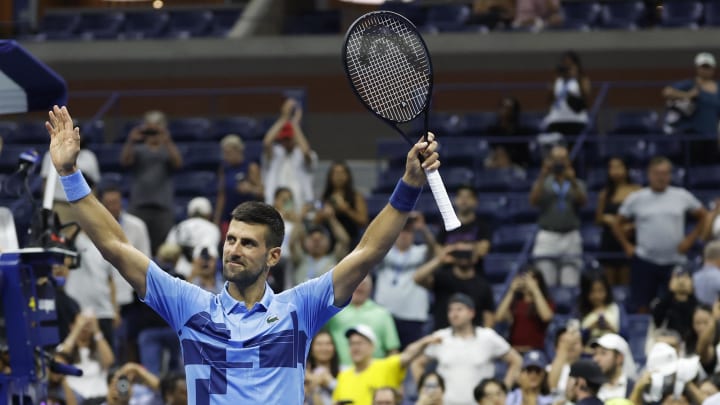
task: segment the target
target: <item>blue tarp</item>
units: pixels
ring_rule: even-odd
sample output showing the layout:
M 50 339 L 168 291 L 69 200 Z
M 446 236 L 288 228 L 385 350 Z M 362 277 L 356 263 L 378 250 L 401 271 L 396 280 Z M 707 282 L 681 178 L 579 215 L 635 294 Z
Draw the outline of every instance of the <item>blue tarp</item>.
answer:
M 0 114 L 20 113 L 37 110 L 45 110 L 54 105 L 65 105 L 67 101 L 67 87 L 65 81 L 56 73 L 43 63 L 35 58 L 15 41 L 11 40 L 0 40 Z

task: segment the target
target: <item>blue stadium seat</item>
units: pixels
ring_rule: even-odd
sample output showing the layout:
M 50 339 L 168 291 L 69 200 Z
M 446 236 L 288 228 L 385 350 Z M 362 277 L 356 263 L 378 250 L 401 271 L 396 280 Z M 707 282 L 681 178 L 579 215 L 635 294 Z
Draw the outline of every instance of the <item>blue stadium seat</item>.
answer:
M 374 218 L 387 204 L 389 200 L 390 194 L 377 194 L 375 193 L 366 198 L 368 213 L 370 219 Z
M 175 177 L 175 192 L 177 196 L 193 197 L 204 196 L 209 198 L 215 195 L 217 190 L 217 176 L 215 172 L 211 171 L 199 171 L 195 172 L 189 172 L 177 174 Z
M 611 288 L 613 292 L 613 297 L 615 301 L 618 305 L 624 305 L 629 295 L 629 287 L 627 286 L 615 286 Z
M 187 217 L 187 205 L 192 197 L 180 197 L 176 196 L 174 200 L 174 206 L 175 222 L 178 223 L 186 219 Z
M 404 172 L 404 168 L 397 168 L 389 168 L 379 173 L 378 172 L 378 176 L 377 183 L 374 190 L 375 193 L 391 193 L 394 189 L 397 183 L 397 179 L 401 178 Z
M 610 133 L 614 135 L 642 135 L 646 134 L 659 133 L 660 129 L 658 127 L 658 115 L 656 111 L 652 110 L 634 110 L 630 111 L 621 111 L 616 114 L 614 127 Z
M 529 197 L 527 192 L 520 192 L 516 193 L 506 193 L 506 202 L 507 206 L 506 211 L 507 219 L 518 222 L 528 222 L 537 220 L 538 213 L 539 213 L 538 209 L 530 204 Z
M 498 221 L 506 217 L 508 209 L 507 198 L 502 194 L 479 193 L 477 198 L 478 204 L 477 203 L 476 213 L 481 216 L 488 219 L 493 222 Z
M 340 32 L 341 28 L 341 18 L 339 10 L 329 10 L 325 11 L 317 11 L 310 14 L 299 16 L 293 16 L 288 18 L 285 24 L 284 31 L 285 34 L 336 34 Z
M 594 252 L 600 250 L 601 234 L 601 229 L 595 226 L 591 225 L 586 225 L 581 228 L 581 233 L 583 248 L 584 251 Z
M 504 283 L 500 284 L 494 284 L 491 286 L 493 294 L 493 298 L 496 305 L 497 307 L 501 301 L 506 291 L 507 287 Z M 488 265 L 486 261 L 484 263 L 486 273 L 487 273 Z M 487 257 L 484 259 L 487 260 Z
M 647 158 L 647 142 L 640 140 L 626 140 L 619 137 L 614 139 L 597 142 L 596 147 L 596 153 L 584 155 L 590 160 L 603 165 L 612 157 L 618 156 L 624 159 L 630 166 L 643 165 Z
M 170 11 L 169 16 L 168 27 L 166 35 L 167 37 L 182 39 L 194 37 L 200 37 L 208 35 L 213 17 L 213 12 L 205 10 L 184 10 L 182 11 Z
M 20 140 L 16 138 L 16 134 L 18 130 L 18 126 L 17 123 L 9 121 L 0 121 L 0 138 L 5 145 L 13 143 L 20 141 Z
M 462 31 L 471 15 L 471 11 L 469 6 L 464 4 L 446 4 L 442 5 L 431 6 L 428 10 L 427 15 L 426 28 L 440 32 L 445 32 Z
M 83 139 L 84 147 L 88 147 L 92 145 L 103 143 L 105 140 L 104 121 L 100 120 L 94 121 L 89 121 L 81 123 L 79 126 Z
M 250 141 L 245 143 L 245 159 L 250 161 L 254 161 L 259 163 L 262 157 L 263 145 L 261 141 Z
M 228 117 L 214 120 L 210 131 L 211 139 L 219 140 L 226 135 L 231 134 L 235 134 L 241 137 L 245 141 L 253 139 L 260 139 L 265 135 L 260 130 L 257 120 L 251 117 L 238 116 L 236 117 Z
M 32 121 L 28 122 L 23 122 L 19 123 L 15 135 L 17 141 L 13 143 L 33 144 L 44 145 L 48 143 L 49 137 L 48 133 L 44 125 L 44 122 L 39 122 Z
M 376 148 L 377 152 L 376 155 L 378 159 L 386 159 L 390 167 L 397 168 L 405 168 L 405 162 L 408 150 L 408 143 L 399 138 L 394 138 L 392 139 L 381 139 L 376 142 Z
M 167 28 L 169 17 L 168 13 L 157 11 L 140 11 L 136 12 L 127 12 L 125 15 L 125 22 L 122 34 L 118 37 L 126 39 L 144 39 L 160 37 L 164 33 Z
M 565 328 L 569 320 L 574 318 L 571 315 L 555 313 L 555 314 L 546 331 L 545 336 L 545 351 L 549 358 L 554 358 L 555 354 L 555 342 L 557 334 L 560 329 Z
M 493 234 L 492 243 L 492 250 L 498 252 L 519 252 L 528 239 L 534 235 L 537 228 L 536 224 L 522 224 L 518 225 L 509 225 L 498 228 Z
M 178 147 L 182 154 L 183 158 L 183 169 L 186 170 L 196 171 L 205 170 L 217 170 L 220 164 L 221 152 L 219 143 L 215 142 L 196 142 L 192 143 L 178 144 Z
M 555 287 L 548 287 L 549 294 L 555 305 L 555 314 L 567 315 L 571 314 L 577 307 L 577 303 L 578 289 L 575 287 L 562 287 L 559 286 Z
M 91 150 L 95 153 L 101 169 L 101 173 L 108 172 L 122 172 L 125 168 L 120 165 L 120 157 L 122 149 L 122 145 L 118 144 L 101 144 L 99 145 L 92 145 Z
M 547 113 L 542 111 L 531 111 L 527 112 L 521 112 L 520 123 L 522 127 L 530 129 L 534 131 L 542 131 L 542 122 Z
M 596 191 L 602 189 L 607 183 L 607 169 L 603 167 L 598 167 L 589 169 L 584 179 L 587 189 Z
M 690 189 L 716 189 L 720 188 L 720 166 L 702 166 L 689 168 L 687 174 L 687 184 Z
M 644 314 L 625 314 L 626 322 L 625 322 L 627 330 L 626 336 L 630 349 L 633 354 L 633 357 L 644 357 L 644 352 L 648 329 L 652 319 L 650 315 Z
M 10 173 L 15 171 L 18 166 L 18 159 L 21 153 L 31 150 L 35 150 L 38 151 L 41 160 L 48 147 L 47 141 L 44 145 L 32 144 L 16 144 L 4 145 L 0 151 L 0 173 Z M 39 171 L 39 166 L 42 161 L 38 161 L 38 167 L 35 169 Z
M 113 39 L 117 38 L 119 32 L 125 17 L 123 13 L 117 12 L 93 12 L 91 13 L 85 13 L 81 15 L 80 23 L 78 25 L 77 30 L 83 39 L 91 40 L 96 39 Z
M 642 1 L 634 0 L 620 0 L 608 2 L 602 6 L 601 17 L 601 24 L 603 28 L 616 29 L 635 30 L 640 25 L 645 14 L 645 6 Z
M 462 133 L 464 126 L 464 117 L 454 113 L 438 112 L 432 112 L 429 118 L 429 127 L 433 133 L 442 138 L 450 136 L 450 137 L 459 135 Z M 419 128 L 421 133 L 423 128 Z
M 118 172 L 103 172 L 99 187 L 101 188 L 111 186 L 119 188 L 124 196 L 128 196 L 130 191 L 131 181 L 131 175 Z
M 415 25 L 419 27 L 425 25 L 427 20 L 427 9 L 413 2 L 386 1 L 379 7 L 382 10 L 392 11 L 402 15 L 411 21 Z
M 703 7 L 702 3 L 698 1 L 682 0 L 664 0 L 660 18 L 662 27 L 672 27 L 697 28 L 703 13 Z
M 497 114 L 493 112 L 473 112 L 464 115 L 465 126 L 463 131 L 465 135 L 481 135 L 485 133 L 487 129 L 496 123 L 497 119 Z
M 213 17 L 209 33 L 211 36 L 218 37 L 225 37 L 234 26 L 242 13 L 242 9 L 228 9 L 224 10 L 213 10 Z
M 484 269 L 486 280 L 492 284 L 500 283 L 504 283 L 517 264 L 517 255 L 512 254 L 490 253 L 485 256 L 483 260 Z
M 683 142 L 673 137 L 666 137 L 668 138 L 661 141 L 650 141 L 647 145 L 647 154 L 649 157 L 656 156 L 664 156 L 676 162 L 677 162 L 684 158 Z
M 514 169 L 487 169 L 476 173 L 475 178 L 475 186 L 478 191 L 506 191 L 522 189 L 522 190 L 526 189 L 526 178 L 524 174 Z
M 474 173 L 472 169 L 465 167 L 443 167 L 440 172 L 443 179 L 443 182 L 448 192 L 453 192 L 462 185 L 472 185 L 474 180 Z
M 566 2 L 562 3 L 562 7 L 564 16 L 563 27 L 567 29 L 588 31 L 596 24 L 601 8 L 597 2 Z
M 484 160 L 488 153 L 488 143 L 475 137 L 455 137 L 453 138 L 439 138 L 440 146 L 440 151 L 444 165 L 471 167 L 476 167 Z
M 597 207 L 597 203 L 598 193 L 591 191 L 587 192 L 587 203 L 580 208 L 581 222 L 594 223 L 595 217 L 595 212 Z
M 37 37 L 37 39 L 59 39 L 57 40 L 73 39 L 77 37 L 75 33 L 79 23 L 80 23 L 80 15 L 75 13 L 47 13 L 43 18 L 41 26 L 41 32 Z
M 170 120 L 168 127 L 174 141 L 179 142 L 193 141 L 202 139 L 208 134 L 210 127 L 210 121 L 204 118 L 182 118 Z

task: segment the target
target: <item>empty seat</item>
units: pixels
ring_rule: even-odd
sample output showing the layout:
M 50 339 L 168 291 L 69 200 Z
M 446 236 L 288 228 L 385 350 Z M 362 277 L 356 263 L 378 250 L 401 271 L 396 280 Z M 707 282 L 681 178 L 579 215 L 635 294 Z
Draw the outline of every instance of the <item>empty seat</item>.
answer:
M 464 119 L 464 135 L 483 135 L 487 130 L 489 128 L 497 122 L 497 114 L 493 112 L 476 112 L 465 114 Z
M 518 187 L 524 189 L 526 184 L 526 178 L 523 172 L 510 168 L 512 169 L 494 169 L 484 170 L 476 173 L 475 178 L 475 187 L 481 191 L 500 191 L 517 190 Z
M 432 6 L 428 9 L 427 16 L 426 26 L 432 30 L 436 30 L 440 32 L 453 31 L 462 31 L 471 15 L 470 7 L 468 5 L 460 4 L 446 4 L 442 5 Z
M 703 6 L 701 2 L 684 0 L 664 0 L 661 15 L 661 25 L 665 27 L 674 27 L 697 28 L 703 13 Z
M 189 197 L 204 196 L 209 198 L 215 195 L 217 188 L 217 176 L 215 172 L 209 171 L 200 171 L 194 172 L 181 173 L 175 176 L 175 191 L 176 195 Z
M 584 2 L 566 2 L 562 3 L 562 7 L 564 16 L 563 27 L 567 29 L 580 30 L 590 30 L 596 23 L 601 10 L 600 4 L 593 2 Z
M 9 121 L 0 121 L 0 137 L 3 143 L 7 144 L 19 142 L 20 140 L 16 138 L 16 134 L 18 129 L 17 123 Z
M 328 10 L 326 11 L 318 11 L 308 14 L 300 16 L 292 16 L 287 19 L 284 29 L 285 34 L 336 34 L 340 32 L 341 28 L 341 18 L 339 10 Z
M 601 236 L 601 231 L 598 227 L 589 225 L 591 226 L 585 226 L 581 228 L 582 243 L 584 251 L 594 252 L 600 250 Z
M 194 142 L 196 143 L 181 144 L 177 144 L 183 156 L 183 169 L 190 170 L 217 170 L 221 161 L 221 152 L 219 143 L 215 142 Z
M 487 142 L 474 137 L 456 137 L 454 138 L 439 138 L 440 146 L 440 153 L 442 156 L 444 166 L 445 165 L 473 167 L 480 165 L 487 155 L 489 150 Z M 404 146 L 407 150 L 407 145 Z
M 507 211 L 507 200 L 503 194 L 479 193 L 477 197 L 478 205 L 477 203 L 476 213 L 481 216 L 489 219 L 492 221 L 500 220 L 506 217 Z
M 632 353 L 635 355 L 637 353 L 644 354 L 646 341 L 648 330 L 651 320 L 651 316 L 646 314 L 626 314 L 624 322 L 626 330 L 625 334 Z
M 42 158 L 48 147 L 47 141 L 44 145 L 28 144 L 18 144 L 4 145 L 0 150 L 0 173 L 13 173 L 18 167 L 18 160 L 20 155 L 25 152 L 34 150 L 38 152 L 40 158 Z M 35 169 L 39 171 L 40 160 L 37 163 L 38 167 Z
M 164 12 L 154 11 L 140 11 L 138 12 L 127 12 L 125 15 L 125 21 L 121 38 L 134 39 L 156 38 L 161 36 L 166 30 L 169 18 L 168 14 Z
M 599 190 L 606 186 L 608 178 L 607 169 L 603 167 L 597 168 L 591 168 L 587 173 L 584 179 L 586 186 L 588 190 Z
M 46 145 L 49 140 L 49 136 L 47 130 L 44 125 L 44 122 L 38 122 L 32 121 L 30 122 L 22 122 L 18 124 L 17 130 L 15 133 L 16 141 L 13 143 L 31 144 Z
M 387 204 L 389 200 L 390 194 L 374 194 L 366 198 L 368 213 L 370 219 L 374 218 Z
M 549 295 L 555 304 L 555 311 L 557 314 L 570 315 L 577 307 L 577 303 L 578 289 L 574 287 L 549 287 Z
M 173 139 L 178 142 L 191 141 L 200 139 L 207 134 L 210 128 L 210 121 L 204 118 L 183 118 L 179 119 L 174 119 L 169 122 L 168 127 Z
M 73 13 L 51 13 L 44 15 L 41 27 L 41 33 L 36 37 L 39 39 L 58 39 L 60 40 L 77 38 L 75 33 L 80 20 L 80 15 Z
M 517 256 L 512 254 L 504 254 L 492 253 L 485 256 L 483 260 L 483 265 L 486 279 L 491 283 L 504 283 L 509 275 L 510 275 L 517 265 Z
M 123 13 L 117 12 L 93 12 L 82 14 L 77 30 L 83 39 L 113 39 L 117 38 L 119 32 L 125 17 Z
M 229 9 L 225 10 L 214 10 L 209 34 L 218 37 L 225 37 L 234 26 L 242 13 L 242 9 Z
M 528 193 L 514 193 L 512 194 L 507 194 L 506 199 L 507 208 L 506 209 L 506 215 L 508 220 L 519 222 L 523 222 L 536 221 L 539 211 L 538 209 L 530 204 Z
M 440 170 L 444 185 L 449 192 L 453 192 L 462 185 L 472 185 L 474 178 L 474 171 L 466 167 L 445 167 Z
M 381 139 L 376 142 L 376 149 L 377 151 L 376 155 L 378 159 L 386 159 L 391 167 L 396 167 L 405 168 L 405 162 L 409 146 L 404 140 L 397 138 L 392 139 Z
M 624 304 L 627 299 L 629 295 L 629 288 L 626 286 L 616 286 L 612 287 L 613 297 L 615 301 L 618 305 Z
M 597 142 L 596 146 L 595 153 L 585 155 L 588 160 L 598 163 L 605 164 L 610 157 L 620 157 L 631 165 L 644 165 L 647 155 L 647 141 L 634 139 L 630 140 L 626 140 L 618 137 L 613 139 Z
M 537 228 L 536 224 L 521 224 L 519 225 L 509 225 L 498 228 L 493 234 L 492 243 L 492 250 L 500 252 L 519 252 L 527 241 L 529 239 L 533 237 Z
M 677 161 L 684 158 L 684 150 L 683 148 L 686 144 L 674 137 L 669 136 L 661 141 L 650 141 L 647 145 L 647 154 L 649 157 L 656 156 L 664 156 L 672 160 Z
M 123 173 L 115 172 L 103 172 L 99 187 L 102 188 L 110 187 L 114 187 L 119 188 L 124 196 L 128 196 L 130 191 L 131 181 L 131 176 Z
M 611 1 L 602 6 L 601 17 L 601 24 L 603 28 L 634 30 L 641 24 L 645 13 L 645 6 L 642 1 L 634 0 L 627 1 L 619 0 L 617 1 Z
M 520 117 L 520 125 L 533 131 L 539 131 L 541 130 L 543 120 L 547 112 L 537 111 L 533 112 L 523 112 Z
M 463 117 L 457 114 L 441 112 L 432 112 L 429 118 L 429 128 L 438 136 L 442 137 L 459 135 L 463 132 L 464 122 Z M 418 129 L 422 132 L 423 127 Z
M 237 116 L 239 117 L 230 117 L 218 119 L 213 121 L 211 132 L 212 139 L 220 139 L 228 134 L 236 134 L 244 140 L 255 139 L 259 139 L 265 135 L 261 133 L 259 127 L 257 120 L 251 117 Z
M 124 169 L 120 163 L 120 158 L 122 149 L 122 145 L 118 144 L 102 144 L 100 145 L 93 145 L 91 149 L 94 151 L 101 168 L 101 172 L 122 172 Z
M 687 184 L 689 188 L 712 189 L 716 189 L 720 188 L 720 166 L 700 166 L 698 167 L 689 168 L 687 174 Z
M 213 17 L 212 11 L 192 10 L 184 10 L 182 11 L 173 11 L 169 13 L 168 27 L 166 35 L 173 38 L 183 38 L 200 37 L 208 35 Z
M 394 189 L 397 183 L 398 179 L 402 177 L 404 172 L 404 168 L 389 168 L 379 173 L 377 183 L 374 191 L 378 193 L 391 193 Z
M 615 117 L 615 124 L 611 134 L 620 135 L 641 135 L 655 133 L 659 133 L 658 122 L 658 115 L 656 111 L 652 110 L 635 110 L 631 111 L 622 111 L 617 113 Z

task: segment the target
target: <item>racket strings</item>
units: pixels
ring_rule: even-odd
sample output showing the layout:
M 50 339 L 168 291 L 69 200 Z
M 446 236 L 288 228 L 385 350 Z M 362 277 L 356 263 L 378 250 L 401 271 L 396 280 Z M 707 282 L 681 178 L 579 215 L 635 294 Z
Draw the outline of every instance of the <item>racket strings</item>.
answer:
M 355 31 L 349 37 L 347 43 L 346 62 L 351 80 L 362 99 L 370 108 L 383 117 L 399 122 L 406 122 L 411 120 L 423 110 L 427 102 L 430 84 L 430 69 L 427 53 L 416 32 L 401 21 L 394 19 L 374 16 L 360 23 Z

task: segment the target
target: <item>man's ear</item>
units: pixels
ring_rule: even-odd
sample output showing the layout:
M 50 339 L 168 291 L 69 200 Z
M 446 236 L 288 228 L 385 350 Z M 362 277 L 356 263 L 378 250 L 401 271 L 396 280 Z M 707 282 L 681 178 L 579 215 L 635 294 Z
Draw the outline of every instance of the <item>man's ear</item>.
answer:
M 268 253 L 266 261 L 267 266 L 270 267 L 277 265 L 281 258 L 281 248 L 279 247 L 274 247 L 269 250 Z

